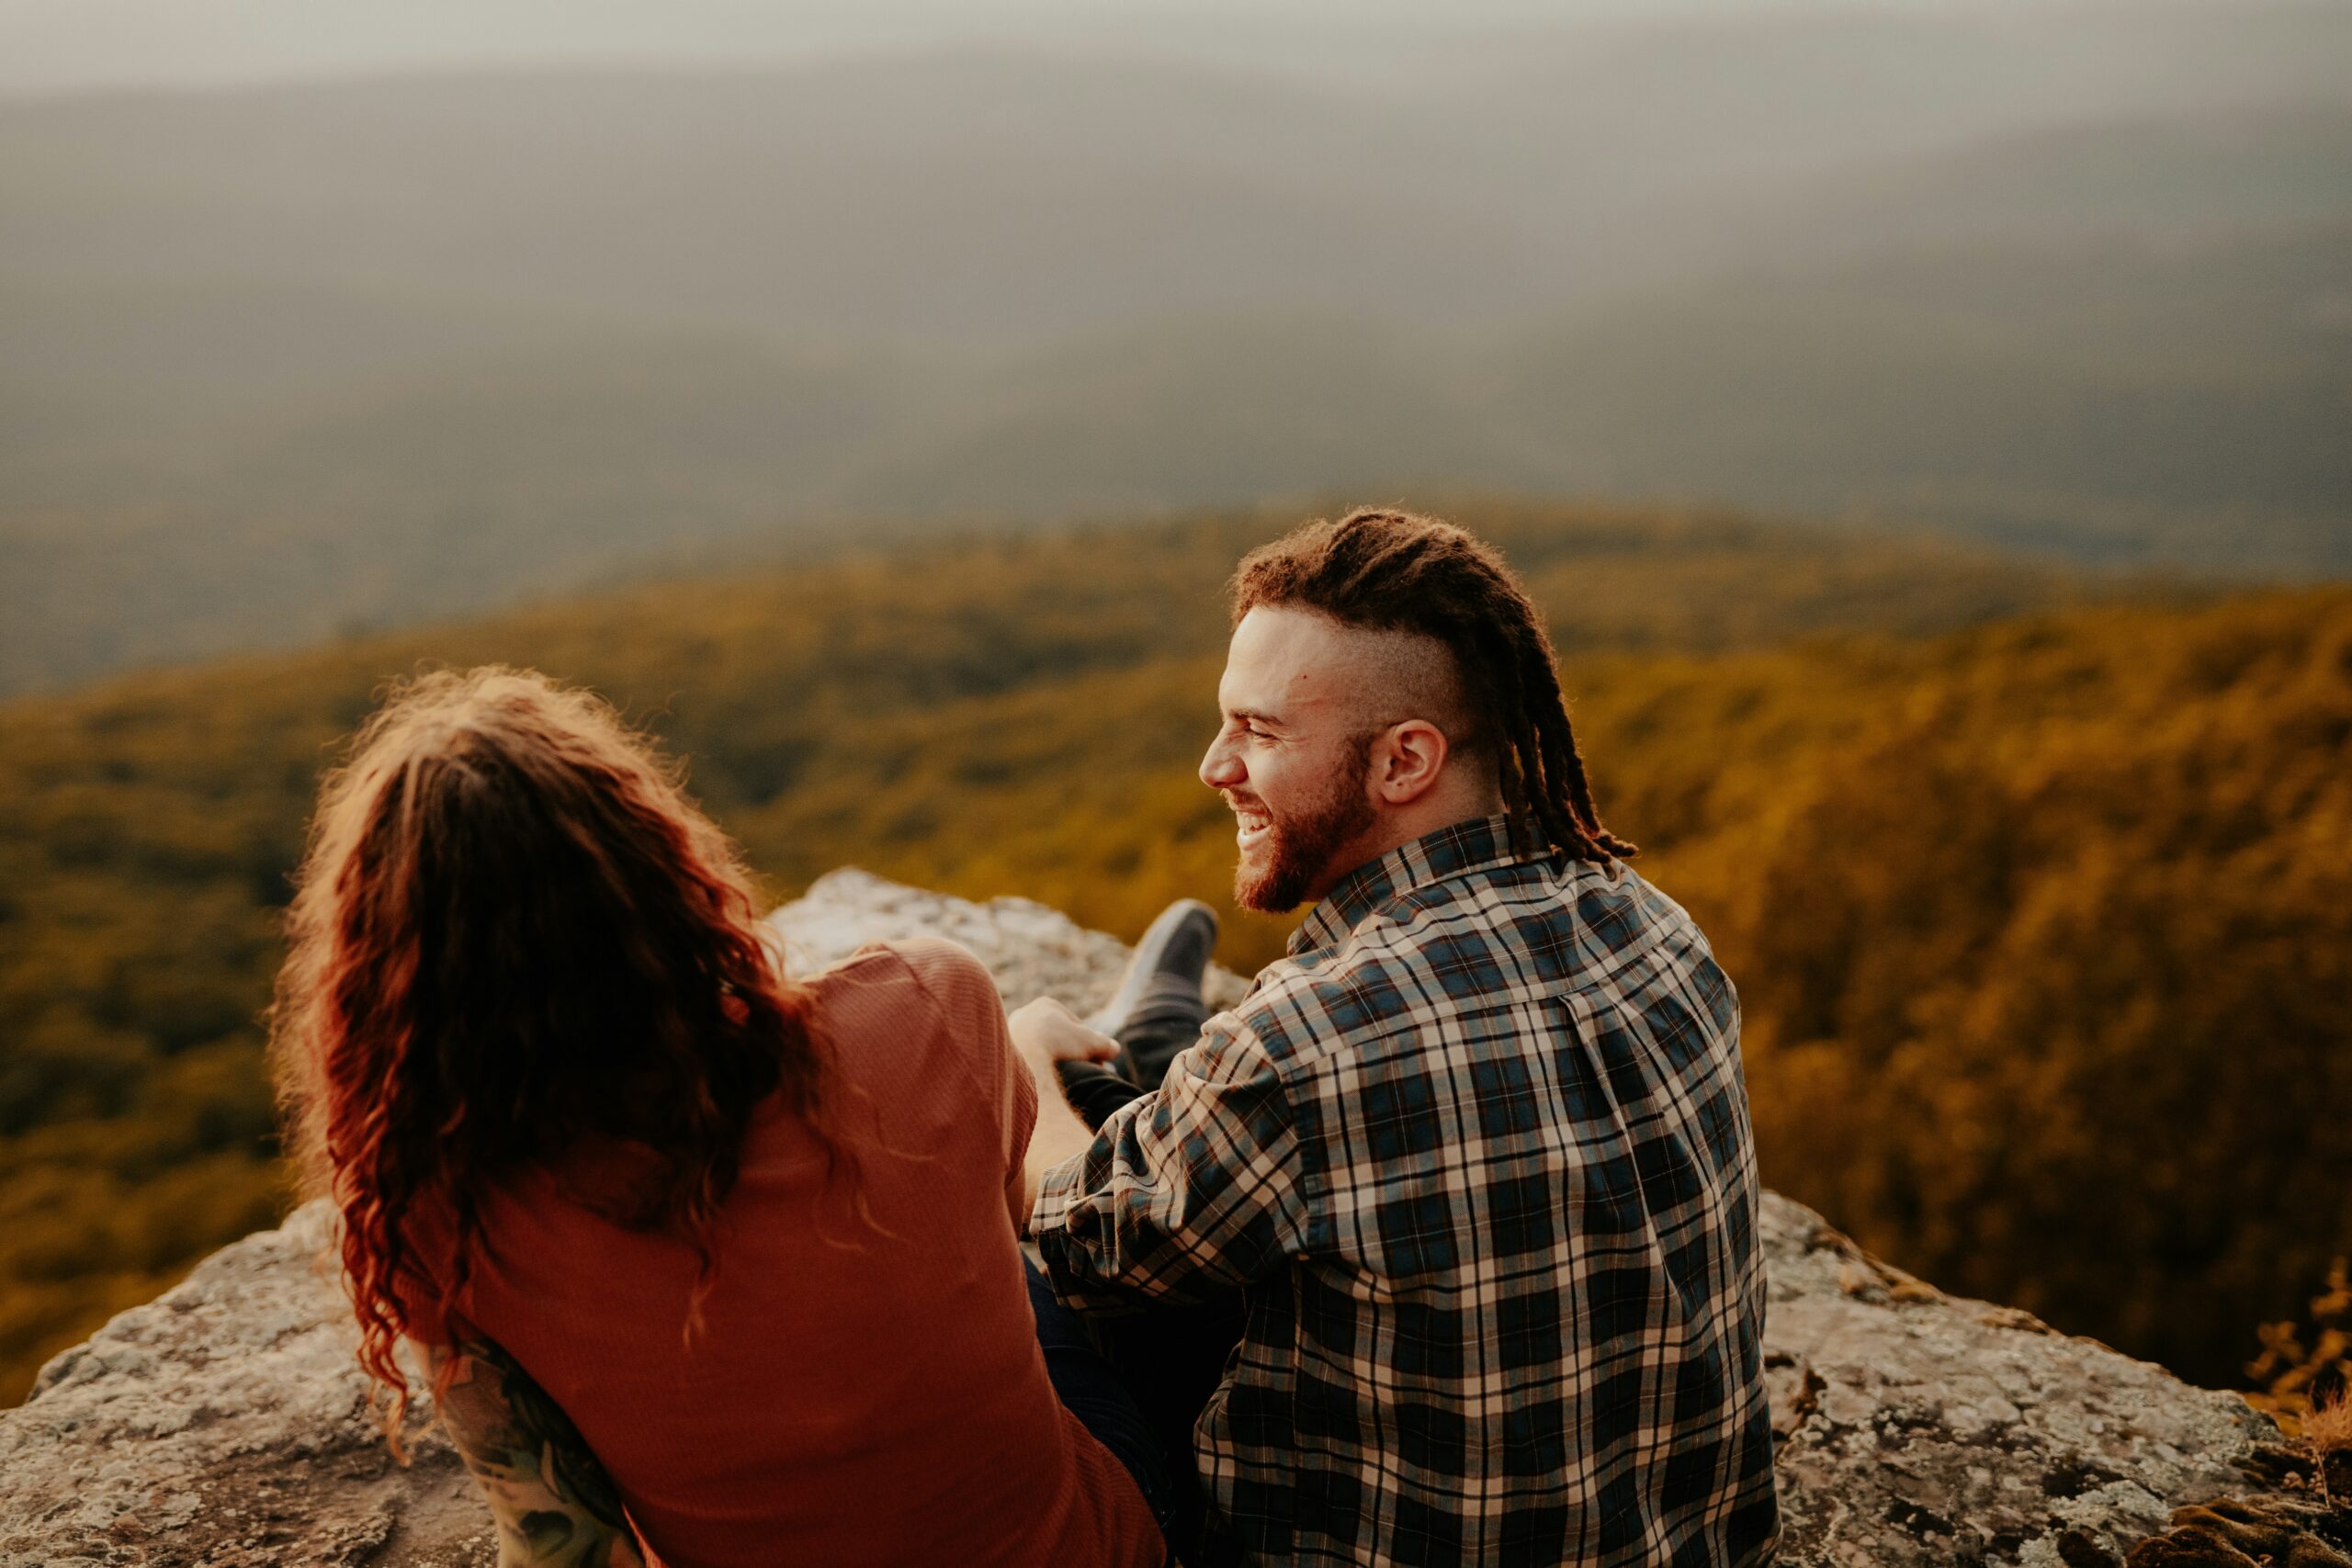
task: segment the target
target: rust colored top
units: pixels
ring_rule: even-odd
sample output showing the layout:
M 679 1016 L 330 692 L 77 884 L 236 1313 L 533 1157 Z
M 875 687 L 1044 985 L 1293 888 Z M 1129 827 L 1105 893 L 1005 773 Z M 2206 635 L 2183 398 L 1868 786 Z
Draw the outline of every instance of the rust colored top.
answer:
M 680 1241 L 627 1230 L 595 1213 L 590 1183 L 627 1178 L 628 1150 L 609 1148 L 503 1187 L 482 1211 L 486 1247 L 458 1303 L 470 1322 L 507 1349 L 568 1413 L 616 1482 L 639 1529 L 670 1568 L 747 1568 L 763 1564 L 1159 1565 L 1161 1537 L 1132 1477 L 1056 1400 L 1037 1343 L 1010 1213 L 1036 1106 L 1035 1086 L 1012 1052 L 995 985 L 977 958 L 951 942 L 926 939 L 865 949 L 813 980 L 812 1031 L 836 1067 L 831 1111 L 839 1140 L 855 1154 L 869 1225 L 858 1220 L 842 1180 L 826 1199 L 824 1154 L 795 1117 L 773 1103 L 752 1120 L 717 1243 L 719 1266 L 693 1348 L 684 1338 L 696 1258 Z

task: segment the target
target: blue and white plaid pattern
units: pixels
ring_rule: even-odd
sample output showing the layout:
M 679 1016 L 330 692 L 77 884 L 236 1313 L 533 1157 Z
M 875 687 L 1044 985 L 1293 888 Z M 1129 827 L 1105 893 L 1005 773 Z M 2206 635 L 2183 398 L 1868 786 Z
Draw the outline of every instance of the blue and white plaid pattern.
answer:
M 1777 1523 L 1761 1349 L 1765 1284 L 1757 1233 L 1758 1190 L 1732 987 L 1685 911 L 1628 870 L 1516 853 L 1499 817 L 1450 826 L 1355 872 L 1318 907 L 1238 1010 L 1213 1017 L 1156 1091 L 1113 1115 L 1088 1153 L 1047 1175 L 1032 1225 L 1058 1295 L 1091 1311 L 1246 1292 L 1247 1327 L 1226 1384 L 1204 1412 L 1196 1436 L 1219 1544 L 1267 1561 L 1362 1563 L 1736 1565 L 1768 1560 Z

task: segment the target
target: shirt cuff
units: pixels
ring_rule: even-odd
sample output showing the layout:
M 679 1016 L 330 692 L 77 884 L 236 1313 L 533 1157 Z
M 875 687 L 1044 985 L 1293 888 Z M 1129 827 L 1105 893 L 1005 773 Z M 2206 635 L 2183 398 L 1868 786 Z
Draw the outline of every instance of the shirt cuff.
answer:
M 1047 1232 L 1060 1233 L 1072 1218 L 1071 1208 L 1083 1178 L 1085 1156 L 1080 1153 L 1041 1173 L 1038 1192 L 1029 1216 L 1029 1233 L 1033 1240 L 1042 1242 Z

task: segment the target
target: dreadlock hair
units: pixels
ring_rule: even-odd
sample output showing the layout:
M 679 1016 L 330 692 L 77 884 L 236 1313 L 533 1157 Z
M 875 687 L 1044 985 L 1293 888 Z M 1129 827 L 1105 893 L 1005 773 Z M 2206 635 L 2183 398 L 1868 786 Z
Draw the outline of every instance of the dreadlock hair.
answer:
M 1539 613 L 1498 550 L 1453 525 L 1400 511 L 1359 508 L 1335 522 L 1313 521 L 1244 557 L 1230 583 L 1234 623 L 1260 605 L 1306 609 L 1353 627 L 1427 637 L 1442 646 L 1453 660 L 1469 716 L 1466 734 L 1447 736 L 1455 750 L 1492 753 L 1515 845 L 1530 853 L 1544 844 L 1575 859 L 1598 863 L 1634 856 L 1639 850 L 1602 827 L 1559 682 L 1555 652 Z

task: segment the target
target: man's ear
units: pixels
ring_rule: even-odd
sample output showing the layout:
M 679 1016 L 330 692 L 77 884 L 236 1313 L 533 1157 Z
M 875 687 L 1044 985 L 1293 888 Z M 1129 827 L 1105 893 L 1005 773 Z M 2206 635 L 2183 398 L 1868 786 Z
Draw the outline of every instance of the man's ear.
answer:
M 1438 727 L 1424 719 L 1408 719 L 1392 726 L 1374 742 L 1369 776 L 1376 797 L 1389 806 L 1403 806 L 1419 798 L 1436 784 L 1442 773 L 1449 751 L 1447 738 Z

